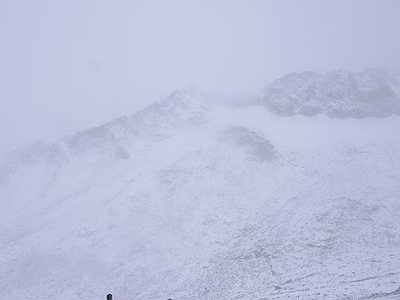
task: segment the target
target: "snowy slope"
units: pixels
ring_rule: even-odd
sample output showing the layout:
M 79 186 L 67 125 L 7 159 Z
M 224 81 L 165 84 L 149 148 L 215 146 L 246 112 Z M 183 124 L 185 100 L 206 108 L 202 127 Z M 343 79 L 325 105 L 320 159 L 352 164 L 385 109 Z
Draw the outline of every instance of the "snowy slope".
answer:
M 6 156 L 0 171 L 0 198 L 3 208 L 0 213 L 0 288 L 3 299 L 100 299 L 110 292 L 118 299 L 316 299 L 400 299 L 400 153 L 399 116 L 336 119 L 324 115 L 283 117 L 271 113 L 262 106 L 237 107 L 218 104 L 217 100 L 192 88 L 188 88 L 174 93 L 168 98 L 128 117 L 123 117 L 99 127 L 84 131 L 50 145 L 38 143 Z

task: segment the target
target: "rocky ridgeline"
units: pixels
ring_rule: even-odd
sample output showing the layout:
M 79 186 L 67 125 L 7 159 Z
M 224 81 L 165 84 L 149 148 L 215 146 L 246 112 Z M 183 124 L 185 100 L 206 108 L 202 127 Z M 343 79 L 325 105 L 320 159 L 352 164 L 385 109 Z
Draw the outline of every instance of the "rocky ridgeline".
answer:
M 22 165 L 38 165 L 60 164 L 68 162 L 71 157 L 88 153 L 95 152 L 114 153 L 115 158 L 129 159 L 130 155 L 126 150 L 133 142 L 144 139 L 151 143 L 159 142 L 172 135 L 178 130 L 195 126 L 210 121 L 208 111 L 212 110 L 213 104 L 219 103 L 226 106 L 236 106 L 241 107 L 260 103 L 273 113 L 283 116 L 303 115 L 307 116 L 324 115 L 336 118 L 346 118 L 385 117 L 395 114 L 400 115 L 400 72 L 384 68 L 373 68 L 360 73 L 356 73 L 341 69 L 321 75 L 315 72 L 293 73 L 278 79 L 269 85 L 258 97 L 249 99 L 226 99 L 222 96 L 203 93 L 191 85 L 176 91 L 162 101 L 152 104 L 128 117 L 124 116 L 102 125 L 81 131 L 72 136 L 61 139 L 54 143 L 48 144 L 41 142 L 37 142 L 15 151 L 7 155 L 0 164 L 0 183 L 7 183 L 12 173 Z
M 83 155 L 87 153 L 100 152 L 108 154 L 112 153 L 114 157 L 121 159 L 129 159 L 130 155 L 125 148 L 130 146 L 133 142 L 143 139 L 150 143 L 158 142 L 173 134 L 176 130 L 195 126 L 206 121 L 205 113 L 208 109 L 208 95 L 202 93 L 192 86 L 188 86 L 172 93 L 165 99 L 136 112 L 129 117 L 123 116 L 99 126 L 80 131 L 71 136 L 65 137 L 53 143 L 35 142 L 8 154 L 0 162 L 0 185 L 8 182 L 13 173 L 23 166 L 30 165 L 56 165 L 67 163 L 71 157 Z
M 260 101 L 272 112 L 282 116 L 292 116 L 298 114 L 308 116 L 313 116 L 322 114 L 330 117 L 339 118 L 353 117 L 354 118 L 377 117 L 385 117 L 395 114 L 400 114 L 400 72 L 391 70 L 386 68 L 376 68 L 374 69 L 368 69 L 360 73 L 351 72 L 343 69 L 329 72 L 324 75 L 313 72 L 293 73 L 285 76 L 273 82 L 262 92 Z

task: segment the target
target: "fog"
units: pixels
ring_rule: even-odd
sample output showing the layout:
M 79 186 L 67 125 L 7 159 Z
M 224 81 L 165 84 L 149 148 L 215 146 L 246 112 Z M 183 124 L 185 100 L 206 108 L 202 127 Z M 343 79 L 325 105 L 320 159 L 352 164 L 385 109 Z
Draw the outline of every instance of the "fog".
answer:
M 171 0 L 167 1 L 117 1 L 95 0 L 77 1 L 23 0 L 17 1 L 1 0 L 0 8 L 0 154 L 37 139 L 51 140 L 78 130 L 103 123 L 121 115 L 128 115 L 152 102 L 160 100 L 175 89 L 193 83 L 203 90 L 233 95 L 255 93 L 273 80 L 288 73 L 311 70 L 323 72 L 344 67 L 354 71 L 381 65 L 400 68 L 400 20 L 398 16 L 400 5 L 398 0 L 372 1 L 368 0 L 346 1 L 260 1 Z

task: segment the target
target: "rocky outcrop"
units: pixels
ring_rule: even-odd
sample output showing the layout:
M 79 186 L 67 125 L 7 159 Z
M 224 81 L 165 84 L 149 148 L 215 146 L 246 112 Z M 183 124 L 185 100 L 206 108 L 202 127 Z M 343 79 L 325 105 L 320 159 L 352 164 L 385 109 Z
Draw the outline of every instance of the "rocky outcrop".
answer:
M 378 68 L 376 69 L 369 69 L 360 73 L 351 72 L 343 69 L 329 72 L 324 75 L 313 72 L 293 73 L 283 77 L 273 82 L 262 92 L 260 101 L 272 112 L 284 116 L 292 116 L 298 114 L 308 116 L 313 116 L 321 114 L 336 118 L 342 118 L 351 117 L 355 118 L 376 117 L 386 117 L 390 115 L 400 113 L 400 100 L 398 92 L 400 85 L 400 73 L 386 68 Z

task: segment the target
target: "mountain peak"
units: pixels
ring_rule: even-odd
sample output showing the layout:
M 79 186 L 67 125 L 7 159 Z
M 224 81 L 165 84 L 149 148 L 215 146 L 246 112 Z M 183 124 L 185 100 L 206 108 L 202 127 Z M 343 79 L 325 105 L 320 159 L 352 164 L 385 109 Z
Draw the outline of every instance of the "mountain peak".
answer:
M 163 101 L 160 103 L 168 103 L 172 105 L 176 105 L 180 106 L 183 105 L 189 108 L 197 110 L 208 109 L 210 104 L 210 95 L 206 93 L 201 91 L 195 84 L 191 83 L 181 88 L 175 90 Z

